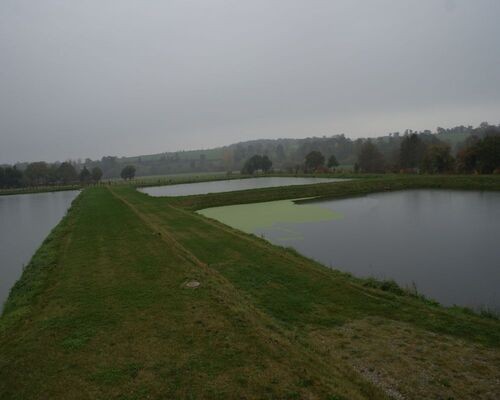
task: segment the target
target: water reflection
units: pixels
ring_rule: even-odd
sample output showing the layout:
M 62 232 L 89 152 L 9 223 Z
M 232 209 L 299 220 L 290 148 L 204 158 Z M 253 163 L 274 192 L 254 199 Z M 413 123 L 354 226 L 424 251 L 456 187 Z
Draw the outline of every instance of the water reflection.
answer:
M 75 191 L 64 191 L 60 192 L 0 196 L 0 310 L 8 294 L 10 289 L 22 272 L 23 265 L 27 264 L 33 254 L 51 230 L 62 218 L 73 200 L 79 192 Z
M 340 181 L 346 181 L 346 179 L 302 177 L 264 177 L 258 178 L 238 179 L 191 183 L 152 187 L 142 188 L 141 191 L 152 196 L 182 196 L 235 191 L 272 187 L 323 183 L 330 183 Z
M 293 247 L 303 254 L 325 264 L 361 277 L 375 277 L 381 279 L 393 279 L 404 286 L 416 285 L 418 291 L 446 305 L 456 304 L 474 307 L 487 307 L 500 310 L 500 193 L 438 190 L 413 190 L 372 195 L 355 198 L 316 202 L 312 204 L 337 212 L 342 218 L 311 222 L 277 222 L 270 228 L 258 228 L 253 232 L 277 244 Z

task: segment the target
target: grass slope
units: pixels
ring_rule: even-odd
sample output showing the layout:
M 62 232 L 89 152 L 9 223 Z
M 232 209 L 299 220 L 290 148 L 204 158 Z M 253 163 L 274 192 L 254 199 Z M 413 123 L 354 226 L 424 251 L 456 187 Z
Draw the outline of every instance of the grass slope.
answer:
M 364 282 L 324 267 L 289 250 L 284 249 L 195 214 L 191 210 L 207 204 L 227 204 L 251 197 L 272 200 L 297 193 L 298 188 L 266 189 L 250 193 L 238 193 L 179 199 L 151 198 L 126 186 L 91 188 L 81 194 L 66 217 L 37 252 L 8 299 L 0 323 L 0 399 L 55 399 L 286 398 L 290 399 L 433 398 L 493 398 L 499 390 L 500 358 L 500 322 L 458 309 L 445 309 L 413 297 L 399 295 L 366 286 Z M 499 188 L 499 178 L 448 181 L 440 177 L 418 181 L 387 178 L 301 188 L 308 193 L 332 196 L 359 194 L 372 191 L 447 184 L 451 187 Z M 202 284 L 196 289 L 186 288 L 185 283 L 195 279 Z
M 83 187 L 80 185 L 57 185 L 52 186 L 46 186 L 30 187 L 16 188 L 4 189 L 0 189 L 0 196 L 5 195 L 15 195 L 26 194 L 39 193 L 52 192 L 63 191 L 78 190 Z

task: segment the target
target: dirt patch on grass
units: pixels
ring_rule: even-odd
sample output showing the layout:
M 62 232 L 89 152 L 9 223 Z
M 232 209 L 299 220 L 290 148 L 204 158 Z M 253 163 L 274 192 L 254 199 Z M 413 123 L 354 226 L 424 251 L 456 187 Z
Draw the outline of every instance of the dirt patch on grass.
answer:
M 377 318 L 369 318 L 356 321 L 338 328 L 312 332 L 311 338 L 322 352 L 335 359 L 339 358 L 348 363 L 364 377 L 382 389 L 390 397 L 396 399 L 496 399 L 500 390 L 500 350 L 488 348 L 458 339 L 418 329 L 408 324 Z

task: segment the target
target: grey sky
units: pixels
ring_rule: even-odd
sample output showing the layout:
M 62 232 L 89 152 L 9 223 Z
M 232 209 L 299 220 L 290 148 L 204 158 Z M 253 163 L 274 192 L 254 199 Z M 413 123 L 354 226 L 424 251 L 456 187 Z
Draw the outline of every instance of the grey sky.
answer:
M 0 0 L 0 163 L 8 162 L 144 154 L 175 150 L 211 147 L 248 139 L 329 135 L 343 133 L 351 137 L 372 136 L 408 128 L 421 129 L 500 121 L 500 1 L 496 0 L 258 0 L 244 1 L 200 0 L 138 1 Z

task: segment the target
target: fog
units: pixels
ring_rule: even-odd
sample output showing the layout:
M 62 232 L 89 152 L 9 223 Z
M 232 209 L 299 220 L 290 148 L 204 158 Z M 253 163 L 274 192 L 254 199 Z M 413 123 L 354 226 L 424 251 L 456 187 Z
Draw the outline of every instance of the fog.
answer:
M 372 136 L 407 129 L 434 129 L 438 126 L 476 125 L 482 121 L 500 123 L 500 2 L 495 0 L 427 0 L 333 1 L 329 0 L 177 1 L 52 1 L 1 0 L 0 5 L 0 163 L 41 160 L 53 161 L 71 158 L 99 158 L 104 155 L 136 155 L 216 146 L 249 139 L 318 136 L 344 133 L 349 137 Z

